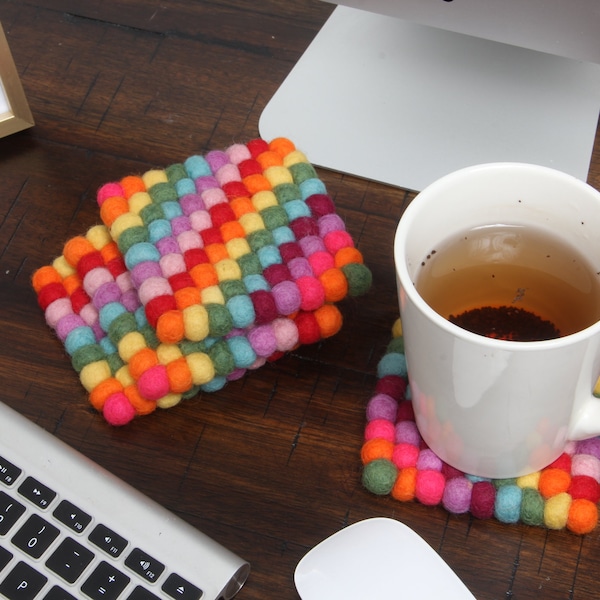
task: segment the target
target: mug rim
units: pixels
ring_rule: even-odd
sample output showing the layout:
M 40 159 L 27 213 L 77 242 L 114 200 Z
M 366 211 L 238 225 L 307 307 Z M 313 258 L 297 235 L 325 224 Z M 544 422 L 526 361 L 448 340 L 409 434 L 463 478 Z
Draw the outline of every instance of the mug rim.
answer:
M 570 334 L 547 340 L 529 341 L 518 341 L 493 338 L 472 332 L 453 323 L 434 310 L 419 294 L 409 272 L 406 260 L 398 260 L 401 254 L 405 256 L 403 246 L 406 242 L 413 214 L 418 208 L 418 197 L 426 198 L 438 188 L 456 179 L 467 177 L 472 174 L 485 170 L 512 169 L 531 170 L 551 175 L 560 178 L 597 196 L 600 204 L 600 192 L 582 180 L 561 171 L 545 166 L 519 162 L 494 162 L 469 166 L 452 172 L 438 179 L 419 192 L 404 211 L 397 225 L 394 240 L 394 259 L 395 269 L 401 288 L 425 317 L 454 337 L 498 350 L 524 351 L 537 351 L 543 349 L 549 349 L 571 345 L 592 337 L 600 331 L 600 319 L 585 328 Z

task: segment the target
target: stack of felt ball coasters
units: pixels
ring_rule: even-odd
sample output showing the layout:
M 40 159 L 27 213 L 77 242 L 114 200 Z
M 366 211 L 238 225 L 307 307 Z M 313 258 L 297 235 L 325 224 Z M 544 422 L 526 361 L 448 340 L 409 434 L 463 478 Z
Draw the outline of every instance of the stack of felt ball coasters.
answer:
M 260 139 L 188 159 L 183 162 L 103 185 L 97 195 L 102 223 L 65 243 L 62 255 L 33 274 L 33 285 L 48 323 L 63 344 L 93 405 L 111 424 L 122 425 L 159 407 L 168 408 L 202 391 L 212 391 L 303 344 L 313 343 L 338 333 L 343 321 L 336 303 L 347 297 L 367 293 L 372 277 L 319 177 L 302 152 L 289 139 L 279 138 L 268 143 Z
M 594 530 L 598 522 L 598 503 L 600 499 L 600 438 L 570 443 L 564 453 L 552 464 L 538 472 L 512 479 L 493 480 L 462 473 L 444 462 L 425 444 L 416 426 L 412 406 L 404 352 L 401 324 L 398 320 L 394 325 L 392 339 L 378 365 L 378 380 L 375 391 L 367 405 L 365 434 L 361 452 L 363 467 L 363 485 L 374 494 L 391 497 L 399 501 L 417 501 L 428 506 L 442 506 L 451 513 L 458 514 L 469 513 L 477 519 L 495 518 L 503 523 L 520 523 L 552 529 L 567 529 L 578 534 L 585 534 Z

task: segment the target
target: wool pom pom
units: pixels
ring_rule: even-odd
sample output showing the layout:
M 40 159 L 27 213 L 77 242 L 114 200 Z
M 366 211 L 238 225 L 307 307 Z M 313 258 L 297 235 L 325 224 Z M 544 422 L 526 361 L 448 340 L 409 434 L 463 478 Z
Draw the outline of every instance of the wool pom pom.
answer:
M 412 444 L 406 443 L 397 443 L 394 448 L 392 458 L 392 462 L 400 469 L 404 469 L 410 467 L 416 467 L 419 454 L 419 447 Z
M 287 318 L 278 318 L 272 322 L 271 326 L 277 342 L 277 351 L 282 352 L 287 352 L 293 350 L 298 345 L 299 335 L 298 330 L 294 321 Z
M 391 491 L 391 496 L 400 501 L 411 501 L 415 498 L 417 475 L 417 469 L 414 467 L 408 467 L 401 470 L 398 475 L 395 483 Z
M 103 407 L 103 415 L 107 422 L 112 425 L 117 426 L 125 425 L 132 421 L 136 414 L 134 407 L 130 403 L 127 398 L 122 392 L 109 396 L 106 400 Z
M 380 438 L 373 438 L 367 440 L 363 445 L 361 451 L 361 460 L 364 466 L 365 465 L 375 460 L 381 459 L 392 460 L 392 456 L 394 447 L 393 443 L 388 440 Z
M 562 529 L 566 527 L 572 500 L 571 496 L 565 492 L 564 492 L 551 497 L 546 501 L 544 513 L 544 522 L 546 526 L 551 529 Z
M 321 337 L 324 339 L 331 337 L 340 331 L 343 321 L 342 315 L 338 308 L 333 304 L 325 304 L 313 312 L 319 328 Z
M 377 393 L 368 402 L 366 410 L 366 415 L 367 421 L 371 421 L 375 419 L 386 419 L 392 423 L 395 421 L 398 409 L 398 403 L 390 396 L 384 393 Z
M 388 353 L 380 360 L 377 366 L 377 373 L 380 378 L 389 375 L 395 375 L 403 377 L 407 375 L 406 360 L 404 354 L 394 353 Z
M 396 443 L 407 443 L 415 446 L 419 446 L 421 442 L 421 437 L 416 424 L 412 421 L 405 420 L 397 423 L 395 427 L 395 439 Z
M 377 495 L 386 495 L 390 493 L 394 485 L 398 473 L 396 468 L 391 461 L 384 459 L 378 459 L 370 462 L 364 466 L 362 476 L 362 482 L 365 488 Z
M 147 370 L 140 376 L 138 383 L 138 387 L 142 395 L 149 400 L 158 400 L 169 393 L 169 380 L 167 374 L 166 367 L 163 365 L 157 365 Z
M 598 523 L 598 509 L 597 504 L 585 499 L 574 499 L 569 509 L 566 526 L 570 531 L 581 535 L 589 533 L 594 530 Z
M 598 459 L 600 459 L 600 437 L 591 438 L 577 442 L 577 450 L 578 454 L 583 455 L 589 455 L 593 456 Z
M 421 450 L 417 464 L 417 468 L 421 470 L 436 471 L 441 472 L 443 463 L 441 459 L 431 450 L 428 448 Z
M 372 273 L 364 264 L 358 263 L 351 263 L 340 267 L 348 282 L 348 292 L 350 296 L 355 297 L 365 295 L 371 287 L 372 283 Z
M 445 486 L 445 479 L 440 471 L 424 470 L 418 470 L 416 481 L 415 497 L 423 504 L 433 506 L 438 505 L 442 499 Z
M 466 513 L 469 509 L 471 501 L 472 483 L 464 477 L 457 477 L 447 481 L 445 489 L 443 494 L 442 501 L 443 506 L 450 512 L 457 514 Z
M 572 458 L 572 475 L 586 475 L 595 479 L 595 480 L 600 482 L 600 460 L 594 456 L 589 454 L 578 454 Z
M 366 441 L 376 438 L 381 438 L 392 443 L 394 442 L 395 430 L 393 423 L 385 419 L 376 419 L 369 422 L 366 427 L 364 436 Z
M 530 488 L 523 488 L 521 504 L 520 518 L 523 523 L 534 526 L 539 526 L 543 525 L 544 519 L 544 500 L 540 493 L 536 489 Z
M 571 477 L 569 473 L 561 469 L 551 468 L 546 468 L 541 472 L 539 481 L 538 488 L 543 497 L 548 498 L 567 491 L 569 488 L 571 481 Z
M 394 374 L 390 374 L 379 378 L 375 388 L 376 393 L 381 393 L 386 394 L 399 402 L 403 400 L 407 385 L 406 380 L 402 377 Z
M 496 490 L 494 485 L 488 481 L 478 481 L 473 484 L 471 496 L 471 503 L 470 510 L 472 515 L 476 518 L 483 519 L 487 519 L 493 517 L 496 495 Z
M 514 484 L 501 485 L 497 491 L 494 514 L 499 521 L 507 523 L 517 523 L 520 517 L 522 494 L 521 488 Z
M 571 483 L 568 492 L 574 499 L 586 499 L 596 504 L 600 501 L 600 486 L 594 478 L 584 475 L 574 475 L 571 479 Z

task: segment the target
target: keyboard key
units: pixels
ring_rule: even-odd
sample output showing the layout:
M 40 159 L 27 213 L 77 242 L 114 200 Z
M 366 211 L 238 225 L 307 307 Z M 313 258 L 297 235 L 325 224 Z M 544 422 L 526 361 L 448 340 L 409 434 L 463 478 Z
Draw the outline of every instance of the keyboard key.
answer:
M 50 504 L 56 495 L 56 492 L 29 476 L 24 481 L 19 487 L 18 490 L 21 495 L 29 500 L 41 509 L 46 509 Z
M 162 590 L 171 597 L 180 600 L 199 600 L 203 594 L 202 590 L 201 590 L 178 575 L 173 572 L 167 579 L 163 585 Z
M 0 571 L 2 571 L 10 561 L 12 558 L 12 553 L 0 546 Z
M 19 562 L 8 575 L 0 584 L 0 594 L 9 600 L 32 600 L 36 596 L 46 583 L 47 578 L 24 562 Z
M 43 598 L 43 600 L 77 600 L 76 598 L 58 586 L 53 586 Z
M 125 561 L 125 565 L 133 571 L 148 581 L 152 583 L 157 580 L 164 570 L 164 565 L 138 548 L 134 548 Z
M 16 533 L 12 539 L 13 544 L 33 558 L 40 558 L 54 540 L 59 535 L 59 530 L 38 515 L 32 514 L 25 523 Z
M 93 600 L 115 600 L 125 588 L 131 579 L 111 565 L 105 562 L 101 562 L 81 587 L 82 592 Z
M 0 455 L 0 482 L 1 482 L 8 486 L 11 486 L 22 472 L 21 469 L 5 459 Z
M 12 499 L 9 495 L 4 492 L 0 491 L 0 535 L 5 535 L 12 527 L 24 512 L 25 508 L 22 504 Z
M 160 600 L 160 598 L 141 586 L 137 586 L 133 591 L 127 598 L 127 600 Z
M 63 579 L 69 583 L 73 583 L 77 580 L 95 556 L 92 552 L 71 538 L 65 538 L 46 562 L 47 567 Z
M 127 540 L 102 524 L 98 524 L 93 530 L 89 536 L 90 541 L 106 553 L 113 557 L 119 557 L 128 544 Z
M 67 500 L 62 500 L 54 511 L 53 516 L 62 523 L 77 533 L 81 533 L 89 524 L 91 521 L 91 516 L 86 513 Z

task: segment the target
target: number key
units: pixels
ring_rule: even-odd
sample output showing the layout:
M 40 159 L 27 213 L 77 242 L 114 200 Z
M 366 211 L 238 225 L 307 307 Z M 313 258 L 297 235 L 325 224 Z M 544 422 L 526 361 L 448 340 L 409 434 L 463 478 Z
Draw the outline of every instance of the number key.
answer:
M 59 534 L 59 529 L 50 524 L 38 515 L 35 514 L 30 516 L 23 526 L 16 532 L 12 539 L 13 544 L 33 558 L 40 558 L 41 556 Z
M 5 535 L 11 528 L 25 511 L 25 507 L 0 490 L 0 535 Z

